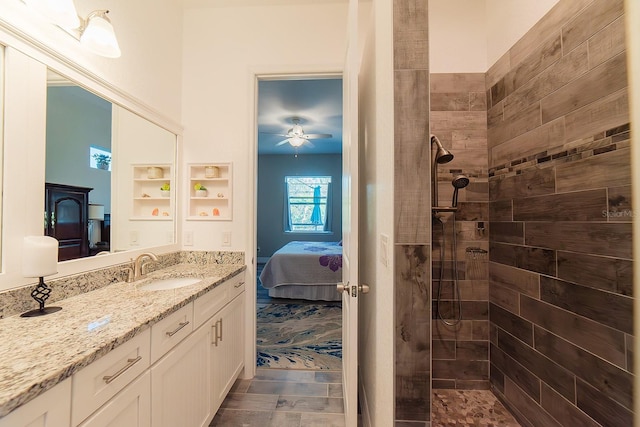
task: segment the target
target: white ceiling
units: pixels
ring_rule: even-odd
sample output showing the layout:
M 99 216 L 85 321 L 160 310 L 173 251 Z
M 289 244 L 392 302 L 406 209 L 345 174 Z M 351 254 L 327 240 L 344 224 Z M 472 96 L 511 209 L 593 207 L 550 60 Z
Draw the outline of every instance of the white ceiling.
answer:
M 323 79 L 273 80 L 263 80 L 259 82 L 258 95 L 258 154 L 319 154 L 342 153 L 342 79 L 326 78 Z M 332 138 L 311 140 L 312 148 L 306 143 L 296 149 L 287 143 L 279 146 L 275 145 L 287 138 L 273 134 L 286 134 L 293 124 L 293 117 L 299 118 L 299 123 L 303 128 L 305 134 L 331 134 Z

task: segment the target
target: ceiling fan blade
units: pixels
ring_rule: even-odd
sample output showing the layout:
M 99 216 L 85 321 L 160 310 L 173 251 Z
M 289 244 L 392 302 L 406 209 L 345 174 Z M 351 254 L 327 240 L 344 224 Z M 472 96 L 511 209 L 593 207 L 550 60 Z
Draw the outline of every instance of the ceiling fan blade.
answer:
M 304 144 L 305 144 L 312 148 L 316 146 L 311 142 L 312 141 L 306 140 Z
M 281 141 L 274 146 L 280 146 L 289 142 L 289 140 L 288 139 L 284 139 L 286 140 Z
M 305 134 L 303 137 L 306 139 L 317 139 L 326 138 L 330 138 L 333 136 L 330 134 Z
M 273 133 L 265 132 L 258 132 L 261 134 L 268 135 L 272 135 L 286 137 L 290 137 L 290 135 L 286 134 Z

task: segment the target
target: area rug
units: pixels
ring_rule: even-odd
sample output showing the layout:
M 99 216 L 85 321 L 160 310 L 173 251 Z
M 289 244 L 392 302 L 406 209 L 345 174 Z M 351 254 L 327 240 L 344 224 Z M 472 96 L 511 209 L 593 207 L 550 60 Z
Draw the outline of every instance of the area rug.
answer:
M 332 305 L 321 304 L 259 304 L 257 311 L 257 367 L 296 369 L 341 370 L 342 342 L 342 333 L 341 329 L 342 313 L 340 302 Z

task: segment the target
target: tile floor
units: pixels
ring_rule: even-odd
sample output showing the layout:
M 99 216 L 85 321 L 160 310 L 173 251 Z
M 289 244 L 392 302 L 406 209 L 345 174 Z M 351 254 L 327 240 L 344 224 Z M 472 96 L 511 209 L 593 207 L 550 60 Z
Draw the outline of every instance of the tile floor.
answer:
M 343 427 L 344 423 L 341 376 L 341 371 L 314 371 L 258 368 L 256 376 L 250 380 L 237 380 L 212 422 L 210 427 L 331 427 Z
M 463 427 L 498 427 L 517 427 L 521 426 L 490 390 L 459 390 L 435 389 L 432 393 L 431 409 L 432 413 L 432 427 L 450 426 Z

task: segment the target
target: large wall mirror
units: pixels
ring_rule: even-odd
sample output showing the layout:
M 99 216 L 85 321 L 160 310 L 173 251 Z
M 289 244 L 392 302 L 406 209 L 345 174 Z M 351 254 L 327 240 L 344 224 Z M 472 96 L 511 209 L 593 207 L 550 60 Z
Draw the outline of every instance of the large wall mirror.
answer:
M 4 91 L 5 83 L 4 85 L 5 53 L 4 46 L 0 45 L 0 188 L 2 188 L 2 182 L 3 172 L 2 168 L 4 161 L 4 127 L 3 129 L 4 121 Z M 3 223 L 3 206 L 2 197 L 0 197 L 0 225 Z M 0 266 L 2 265 L 2 246 L 0 243 Z M 0 226 L 0 242 L 3 240 L 1 235 L 2 227 Z
M 170 190 L 175 181 L 176 135 L 118 105 L 112 103 L 83 88 L 50 69 L 48 73 L 47 102 L 45 195 L 45 233 L 58 239 L 60 243 L 59 260 L 62 261 L 115 252 L 165 245 L 175 243 L 175 195 Z

